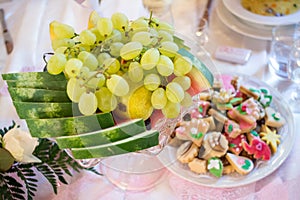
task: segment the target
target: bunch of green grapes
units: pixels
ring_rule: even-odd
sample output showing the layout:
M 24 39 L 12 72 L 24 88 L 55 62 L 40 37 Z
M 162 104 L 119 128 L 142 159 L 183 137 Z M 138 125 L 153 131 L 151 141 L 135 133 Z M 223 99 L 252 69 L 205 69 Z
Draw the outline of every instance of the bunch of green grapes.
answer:
M 191 81 L 187 74 L 192 70 L 192 63 L 190 59 L 177 53 L 179 47 L 177 43 L 174 39 L 174 30 L 172 26 L 166 23 L 152 17 L 148 18 L 142 17 L 135 20 L 131 21 L 122 13 L 115 13 L 109 18 L 104 18 L 93 12 L 90 17 L 88 28 L 77 34 L 71 26 L 57 22 L 50 23 L 50 33 L 54 55 L 48 60 L 47 67 L 48 72 L 52 74 L 59 74 L 63 72 L 66 76 L 68 80 L 67 87 L 67 94 L 72 101 L 78 104 L 80 112 L 84 115 L 90 115 L 94 113 L 99 109 L 102 112 L 110 112 L 116 109 L 121 98 L 129 94 L 132 88 L 129 82 L 144 86 L 147 90 L 151 91 L 151 104 L 154 109 L 160 109 L 167 118 L 174 118 L 179 115 L 181 106 L 189 106 L 192 102 L 191 97 L 187 91 L 191 86 Z

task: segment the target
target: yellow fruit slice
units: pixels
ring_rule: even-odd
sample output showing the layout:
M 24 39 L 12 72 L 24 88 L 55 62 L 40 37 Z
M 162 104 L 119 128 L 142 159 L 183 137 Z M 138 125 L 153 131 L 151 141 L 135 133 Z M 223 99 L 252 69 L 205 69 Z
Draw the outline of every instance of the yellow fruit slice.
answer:
M 134 119 L 137 118 L 143 118 L 144 120 L 148 119 L 151 115 L 153 111 L 153 108 L 151 104 L 151 98 L 152 92 L 148 90 L 143 86 L 141 86 L 133 92 L 129 98 L 128 105 L 128 111 L 130 118 Z
M 96 27 L 97 25 L 98 20 L 101 18 L 97 12 L 96 11 L 92 11 L 90 14 L 88 22 L 88 29 L 90 29 Z

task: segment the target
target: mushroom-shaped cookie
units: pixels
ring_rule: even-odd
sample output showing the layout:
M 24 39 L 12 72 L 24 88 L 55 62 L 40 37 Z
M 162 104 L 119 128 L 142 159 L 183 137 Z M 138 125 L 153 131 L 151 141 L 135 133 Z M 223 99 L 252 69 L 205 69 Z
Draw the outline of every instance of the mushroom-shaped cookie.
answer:
M 198 155 L 199 149 L 193 142 L 189 141 L 188 141 L 184 143 L 177 149 L 177 156 L 178 160 L 182 163 L 189 163 L 191 161 Z
M 206 134 L 203 140 L 203 143 L 200 149 L 198 157 L 203 159 L 207 160 L 212 157 L 220 157 L 226 154 L 226 153 L 228 149 L 228 141 L 224 135 L 219 132 L 210 132 Z

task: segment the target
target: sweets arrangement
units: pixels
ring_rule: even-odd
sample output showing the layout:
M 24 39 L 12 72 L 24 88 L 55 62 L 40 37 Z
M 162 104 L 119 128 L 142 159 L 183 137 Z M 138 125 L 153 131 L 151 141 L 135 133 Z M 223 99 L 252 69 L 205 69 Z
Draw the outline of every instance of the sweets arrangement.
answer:
M 238 77 L 231 77 L 229 81 L 224 81 L 223 86 L 216 86 L 211 90 L 200 93 L 193 107 L 184 114 L 181 121 L 176 125 L 169 145 L 177 147 L 176 157 L 181 164 L 187 165 L 190 170 L 197 174 L 211 174 L 218 177 L 236 172 L 242 175 L 247 175 L 254 169 L 257 161 L 268 161 L 277 151 L 277 149 L 281 142 L 281 136 L 278 132 L 280 128 L 287 122 L 272 106 L 272 95 L 268 89 L 264 88 L 254 88 L 242 85 Z

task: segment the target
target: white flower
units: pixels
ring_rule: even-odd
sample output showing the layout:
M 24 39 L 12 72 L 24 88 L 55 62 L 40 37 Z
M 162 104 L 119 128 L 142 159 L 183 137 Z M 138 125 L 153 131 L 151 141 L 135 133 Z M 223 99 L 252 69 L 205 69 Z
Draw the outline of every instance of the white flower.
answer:
M 218 170 L 219 168 L 220 170 L 219 160 L 212 160 L 214 159 L 210 160 L 210 162 L 208 166 L 208 169 L 210 169 L 214 168 Z
M 42 162 L 38 158 L 32 155 L 33 152 L 35 148 L 38 144 L 38 138 L 32 138 L 30 134 L 19 129 L 15 127 L 14 128 L 10 130 L 4 135 L 2 139 L 3 147 L 10 152 L 15 159 L 16 161 L 25 163 L 40 162 Z

